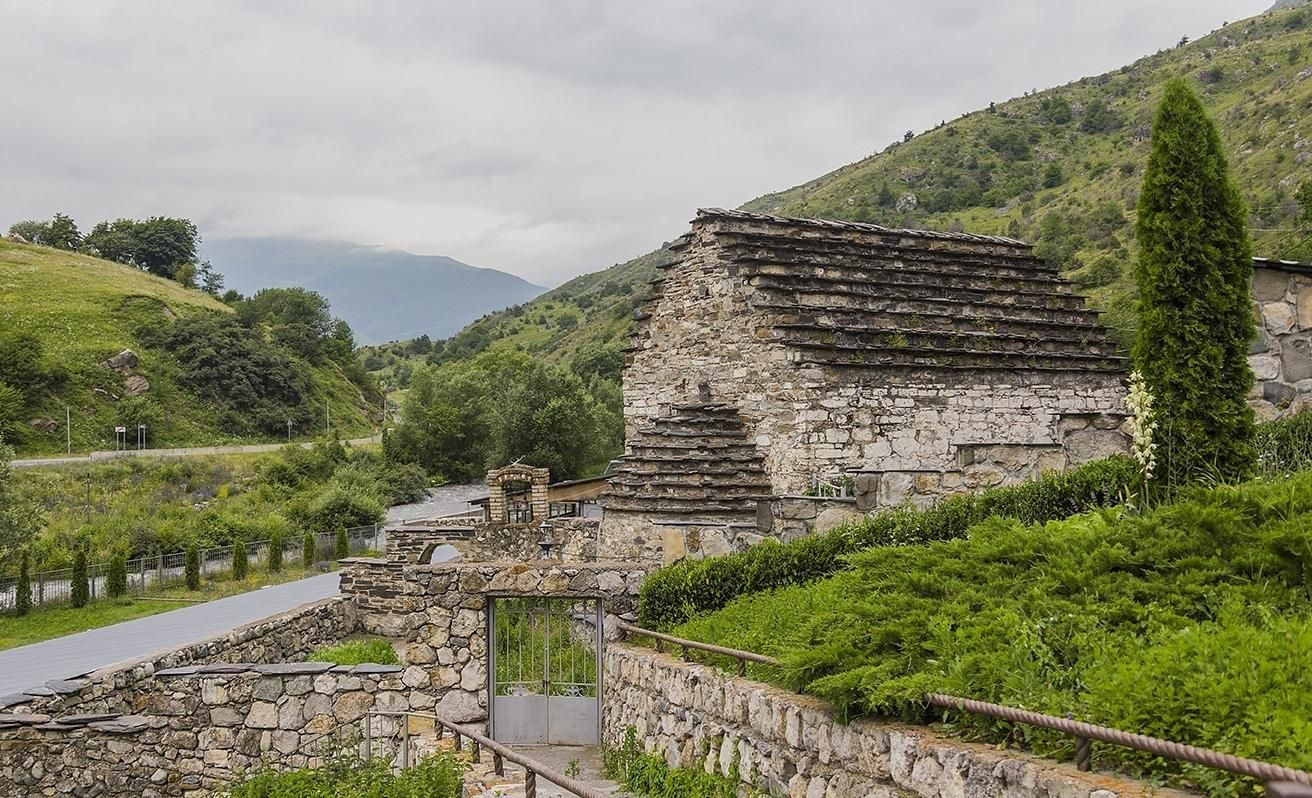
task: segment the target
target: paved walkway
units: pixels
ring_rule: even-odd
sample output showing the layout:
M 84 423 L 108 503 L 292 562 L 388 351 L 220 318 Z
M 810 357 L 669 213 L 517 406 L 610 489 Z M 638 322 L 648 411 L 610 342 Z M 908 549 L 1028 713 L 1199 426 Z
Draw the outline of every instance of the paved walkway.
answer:
M 286 583 L 200 604 L 189 604 L 179 609 L 0 652 L 0 696 L 43 684 L 48 680 L 80 676 L 102 667 L 221 634 L 234 628 L 339 593 L 339 574 L 334 572 Z

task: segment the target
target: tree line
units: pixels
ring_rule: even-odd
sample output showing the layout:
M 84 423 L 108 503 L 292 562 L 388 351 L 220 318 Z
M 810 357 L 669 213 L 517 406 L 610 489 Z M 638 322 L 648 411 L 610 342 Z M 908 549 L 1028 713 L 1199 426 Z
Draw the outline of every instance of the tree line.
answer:
M 138 268 L 149 273 L 219 296 L 223 288 L 223 277 L 207 262 L 198 262 L 198 249 L 201 239 L 194 223 L 186 218 L 155 216 L 140 220 L 127 218 L 100 221 L 84 236 L 72 216 L 57 212 L 50 221 L 24 220 L 12 224 L 8 231 L 9 237 L 35 244 L 82 253 Z

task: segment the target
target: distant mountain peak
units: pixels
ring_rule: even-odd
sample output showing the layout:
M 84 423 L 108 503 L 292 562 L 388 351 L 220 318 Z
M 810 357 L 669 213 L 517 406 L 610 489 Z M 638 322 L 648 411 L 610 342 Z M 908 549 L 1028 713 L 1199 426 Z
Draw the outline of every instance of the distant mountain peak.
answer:
M 227 286 L 248 295 L 266 287 L 300 286 L 319 292 L 328 299 L 335 314 L 348 322 L 356 334 L 358 343 L 369 344 L 428 335 L 433 338 L 444 338 L 489 312 L 531 300 L 546 289 L 497 269 L 473 266 L 443 255 L 421 255 L 386 247 L 343 241 L 264 237 L 206 239 L 201 252 L 225 278 Z

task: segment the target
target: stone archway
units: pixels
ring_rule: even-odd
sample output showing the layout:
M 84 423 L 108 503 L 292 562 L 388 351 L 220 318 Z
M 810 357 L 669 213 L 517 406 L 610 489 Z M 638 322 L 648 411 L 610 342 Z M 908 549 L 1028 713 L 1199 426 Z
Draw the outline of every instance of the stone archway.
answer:
M 514 483 L 526 483 L 530 488 L 529 522 L 545 520 L 549 515 L 548 494 L 548 486 L 550 479 L 550 471 L 546 468 L 536 468 L 525 464 L 515 463 L 500 469 L 489 471 L 487 475 L 487 483 L 489 490 L 489 520 L 493 522 L 512 522 L 506 488 Z

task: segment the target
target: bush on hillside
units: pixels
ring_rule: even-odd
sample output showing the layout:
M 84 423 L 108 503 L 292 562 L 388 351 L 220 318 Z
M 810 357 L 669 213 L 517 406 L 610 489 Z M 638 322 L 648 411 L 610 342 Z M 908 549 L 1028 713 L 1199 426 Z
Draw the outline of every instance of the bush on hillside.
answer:
M 659 570 L 646 579 L 640 593 L 640 623 L 649 628 L 664 628 L 688 619 L 697 613 L 718 609 L 740 595 L 797 584 L 824 577 L 846 567 L 845 555 L 875 545 L 912 545 L 964 536 L 970 527 L 994 515 L 1032 523 L 1058 519 L 1120 502 L 1136 482 L 1136 465 L 1128 457 L 1113 457 L 1013 486 L 945 499 L 927 511 L 902 508 L 885 511 L 851 525 L 782 545 L 769 540 L 740 553 L 700 560 L 684 560 Z
M 307 507 L 306 522 L 310 530 L 323 534 L 333 534 L 338 526 L 349 528 L 373 525 L 382 521 L 384 516 L 383 510 L 377 499 L 362 490 L 354 491 L 340 485 L 327 488 L 316 496 Z

